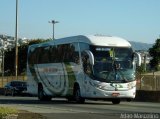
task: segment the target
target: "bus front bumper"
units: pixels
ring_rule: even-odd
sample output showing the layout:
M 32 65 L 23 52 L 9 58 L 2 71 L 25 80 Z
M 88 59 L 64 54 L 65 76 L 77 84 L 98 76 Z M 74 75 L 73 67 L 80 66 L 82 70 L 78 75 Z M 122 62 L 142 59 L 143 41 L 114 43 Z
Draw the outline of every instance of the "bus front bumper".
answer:
M 134 99 L 136 94 L 136 88 L 133 88 L 129 90 L 123 90 L 111 91 L 107 91 L 99 89 L 93 90 L 91 93 L 90 91 L 89 97 L 92 98 L 102 99 L 113 98 L 119 98 L 130 99 Z

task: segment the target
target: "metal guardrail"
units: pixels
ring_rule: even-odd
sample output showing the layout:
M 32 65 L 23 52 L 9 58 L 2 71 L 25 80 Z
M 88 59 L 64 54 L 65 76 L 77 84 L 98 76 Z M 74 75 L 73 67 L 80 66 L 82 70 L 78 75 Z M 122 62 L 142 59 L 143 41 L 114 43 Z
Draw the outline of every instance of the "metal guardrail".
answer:
M 16 80 L 16 77 L 14 76 L 7 76 L 3 77 L 0 77 L 0 88 L 4 87 L 6 84 L 7 83 L 13 80 Z M 18 80 L 26 81 L 24 80 L 26 80 L 26 76 L 18 76 Z

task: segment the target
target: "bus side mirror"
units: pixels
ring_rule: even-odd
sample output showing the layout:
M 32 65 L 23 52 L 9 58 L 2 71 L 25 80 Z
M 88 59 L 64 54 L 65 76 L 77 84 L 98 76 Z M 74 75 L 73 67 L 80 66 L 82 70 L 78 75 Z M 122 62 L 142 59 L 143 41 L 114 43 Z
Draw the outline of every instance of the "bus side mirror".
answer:
M 94 57 L 92 52 L 88 50 L 85 50 L 85 51 L 89 57 L 89 61 L 91 65 L 94 65 Z
M 137 66 L 141 66 L 142 58 L 141 60 L 141 55 L 138 53 L 136 52 L 134 53 L 137 60 L 136 63 L 137 61 Z

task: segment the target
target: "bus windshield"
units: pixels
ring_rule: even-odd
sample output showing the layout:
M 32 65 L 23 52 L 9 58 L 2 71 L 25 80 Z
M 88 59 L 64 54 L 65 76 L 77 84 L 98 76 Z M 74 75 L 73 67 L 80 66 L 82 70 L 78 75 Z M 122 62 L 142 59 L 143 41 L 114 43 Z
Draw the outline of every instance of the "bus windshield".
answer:
M 95 80 L 97 80 L 107 82 L 129 82 L 135 80 L 135 73 L 134 75 L 135 67 L 133 61 L 133 53 L 132 49 L 127 47 L 128 48 L 120 47 L 105 47 L 93 46 L 92 45 L 91 50 L 94 56 L 95 62 L 93 66 L 93 75 Z

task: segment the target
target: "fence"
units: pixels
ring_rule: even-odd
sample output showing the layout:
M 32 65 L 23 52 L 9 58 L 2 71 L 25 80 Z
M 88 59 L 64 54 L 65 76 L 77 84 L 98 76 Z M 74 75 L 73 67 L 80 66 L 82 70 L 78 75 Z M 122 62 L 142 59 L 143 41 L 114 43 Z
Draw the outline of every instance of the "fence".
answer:
M 137 90 L 153 91 L 160 91 L 160 75 L 141 75 L 137 76 Z
M 6 84 L 7 83 L 11 81 L 16 79 L 16 77 L 14 76 L 3 76 L 5 77 L 0 77 L 0 88 L 4 87 Z M 26 80 L 26 76 L 18 76 L 18 80 L 22 80 L 22 81 Z

